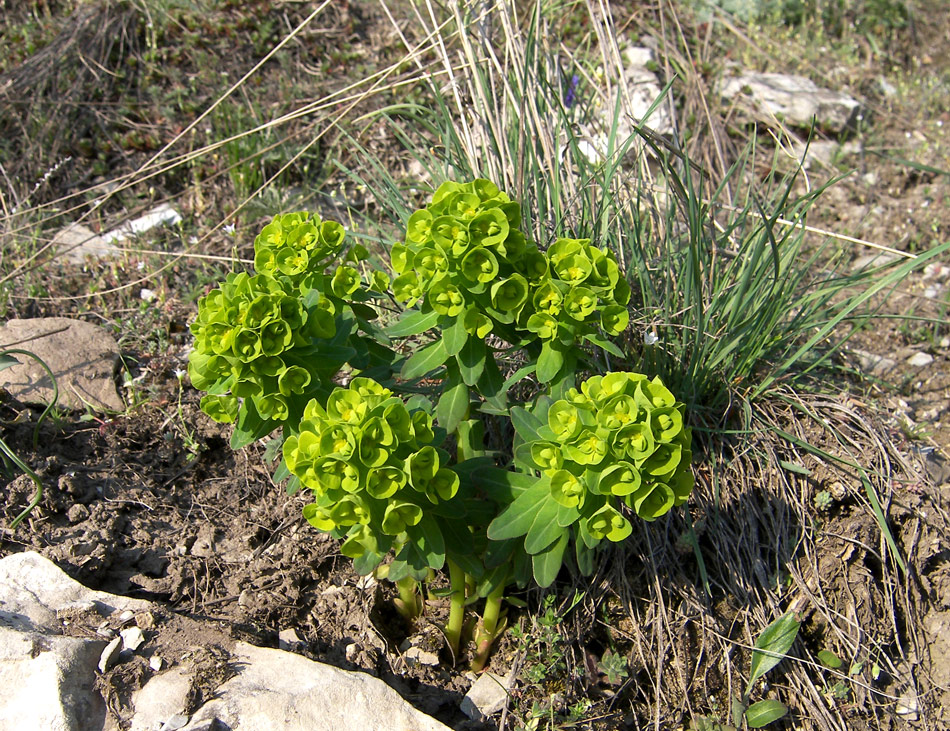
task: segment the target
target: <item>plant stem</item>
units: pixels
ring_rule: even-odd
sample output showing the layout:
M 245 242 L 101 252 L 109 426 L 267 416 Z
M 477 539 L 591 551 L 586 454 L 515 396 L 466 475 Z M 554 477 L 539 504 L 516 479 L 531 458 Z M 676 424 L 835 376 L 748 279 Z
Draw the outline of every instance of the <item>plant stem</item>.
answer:
M 458 657 L 465 611 L 466 574 L 453 560 L 447 559 L 451 586 L 450 613 L 445 628 L 445 634 L 454 657 Z
M 408 620 L 413 620 L 420 616 L 422 612 L 422 602 L 419 594 L 417 581 L 412 576 L 408 576 L 395 582 L 399 595 L 399 599 L 395 603 L 397 609 L 402 616 Z
M 487 598 L 479 629 L 476 634 L 476 655 L 470 668 L 474 672 L 479 672 L 486 666 L 493 643 L 497 636 L 501 606 L 507 581 L 501 581 Z

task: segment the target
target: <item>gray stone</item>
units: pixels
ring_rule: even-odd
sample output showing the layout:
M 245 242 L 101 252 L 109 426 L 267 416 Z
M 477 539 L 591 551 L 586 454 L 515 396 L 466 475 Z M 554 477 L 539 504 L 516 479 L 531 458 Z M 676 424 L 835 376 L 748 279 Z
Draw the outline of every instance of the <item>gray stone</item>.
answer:
M 880 376 L 892 371 L 897 365 L 896 360 L 887 356 L 877 354 L 855 348 L 851 348 L 849 352 L 857 359 L 860 369 L 865 373 Z
M 438 655 L 435 653 L 416 646 L 412 646 L 405 651 L 404 655 L 408 663 L 412 665 L 438 666 L 440 663 Z
M 726 77 L 719 88 L 723 97 L 732 101 L 754 118 L 767 122 L 777 120 L 789 125 L 802 128 L 810 128 L 814 119 L 820 128 L 838 133 L 853 125 L 861 113 L 861 106 L 859 102 L 847 94 L 821 88 L 805 77 L 775 73 L 742 72 L 737 75 Z
M 120 632 L 123 649 L 135 652 L 145 642 L 145 638 L 144 634 L 140 628 L 136 626 L 125 629 Z
M 113 241 L 122 241 L 137 236 L 161 225 L 175 225 L 181 222 L 182 218 L 176 209 L 166 203 L 162 203 L 136 219 L 127 221 L 115 229 L 101 236 L 108 245 Z
M 216 690 L 216 696 L 195 712 L 190 723 L 181 731 L 198 731 L 199 726 L 215 718 L 233 731 L 364 731 L 368 729 L 385 729 L 389 731 L 448 731 L 448 727 L 418 711 L 401 699 L 395 691 L 381 681 L 366 674 L 347 671 L 315 662 L 301 656 L 238 642 L 231 657 L 231 663 L 239 672 Z
M 902 258 L 899 255 L 882 251 L 879 251 L 864 255 L 855 260 L 851 267 L 852 271 L 857 272 L 869 268 L 877 268 L 885 266 L 894 262 Z
M 8 616 L 5 604 L 0 603 L 0 686 L 4 689 L 0 709 L 0 731 L 23 731 L 27 729 L 39 729 L 54 731 L 88 731 L 103 729 L 106 713 L 105 703 L 95 689 L 97 663 L 104 641 L 86 640 L 54 635 L 44 628 L 33 631 L 11 629 L 5 626 Z
M 117 664 L 123 642 L 121 637 L 115 637 L 106 646 L 101 653 L 97 667 L 100 673 L 106 673 Z
M 477 679 L 463 699 L 460 706 L 461 711 L 472 720 L 478 721 L 502 710 L 506 705 L 508 698 L 508 679 L 491 672 L 485 672 Z
M 59 391 L 58 405 L 79 410 L 89 407 L 96 410 L 124 411 L 125 405 L 117 393 L 113 376 L 120 351 L 113 337 L 103 329 L 93 324 L 68 318 L 53 317 L 21 320 L 15 319 L 0 325 L 0 349 L 15 348 L 32 352 L 46 363 L 54 375 Z M 4 387 L 17 399 L 26 403 L 47 403 L 53 398 L 53 385 L 45 370 L 29 356 L 16 355 L 19 364 L 0 372 L 0 387 Z
M 20 553 L 5 557 L 0 562 L 0 687 L 5 689 L 1 709 L 0 731 L 30 729 L 54 729 L 58 731 L 82 731 L 103 729 L 107 707 L 95 689 L 97 666 L 106 641 L 94 639 L 82 639 L 62 636 L 63 625 L 57 613 L 75 611 L 92 611 L 106 616 L 126 608 L 137 609 L 148 603 L 90 590 L 75 582 L 51 562 L 35 553 Z
M 358 731 L 381 728 L 390 731 L 445 731 L 449 728 L 413 708 L 381 680 L 365 674 L 345 671 L 285 652 L 238 643 L 227 661 L 238 674 L 215 689 L 211 699 L 189 717 L 183 715 L 195 677 L 195 667 L 179 665 L 151 677 L 131 698 L 131 731 L 154 731 L 161 728 L 207 731 L 217 728 L 238 731 Z M 101 731 L 117 727 L 96 687 L 98 662 L 107 643 L 103 640 L 65 637 L 58 613 L 92 612 L 116 622 L 124 610 L 140 615 L 156 608 L 148 603 L 90 590 L 73 581 L 48 560 L 34 553 L 19 553 L 0 559 L 0 686 L 5 690 L 0 706 L 0 731 L 39 729 L 55 731 Z M 117 651 L 123 637 L 114 638 Z
M 916 353 L 907 360 L 907 364 L 913 367 L 924 367 L 930 365 L 934 359 L 930 354 L 922 352 Z
M 52 239 L 52 246 L 57 252 L 61 256 L 71 263 L 80 264 L 84 262 L 87 257 L 96 258 L 115 256 L 121 253 L 118 248 L 82 224 L 74 223 L 57 232 Z
M 188 697 L 192 684 L 192 678 L 188 668 L 177 667 L 150 678 L 143 687 L 133 693 L 131 702 L 135 712 L 131 722 L 130 731 L 154 731 L 168 723 L 174 723 L 174 719 L 184 719 L 178 728 L 187 724 L 190 718 L 181 714 L 188 702 Z

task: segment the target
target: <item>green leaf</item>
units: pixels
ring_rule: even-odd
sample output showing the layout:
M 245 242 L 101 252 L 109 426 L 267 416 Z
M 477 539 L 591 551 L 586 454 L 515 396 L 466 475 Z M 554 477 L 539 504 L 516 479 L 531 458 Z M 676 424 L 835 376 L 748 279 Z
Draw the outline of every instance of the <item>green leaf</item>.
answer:
M 793 612 L 789 612 L 770 624 L 762 633 L 756 641 L 751 660 L 749 688 L 760 678 L 779 663 L 785 656 L 796 638 L 800 625 Z
M 454 323 L 448 327 L 444 329 L 442 334 L 445 342 L 446 351 L 449 356 L 457 356 L 462 350 L 469 338 L 469 333 L 464 329 L 463 318 L 459 316 L 455 318 Z
M 775 700 L 763 700 L 752 705 L 745 711 L 745 718 L 746 722 L 750 728 L 761 728 L 783 717 L 787 714 L 789 709 L 783 704 Z
M 385 334 L 391 337 L 407 337 L 423 333 L 436 326 L 440 316 L 438 312 L 433 311 L 423 312 L 416 310 L 407 310 L 395 323 L 384 329 Z
M 495 541 L 518 537 L 526 534 L 531 528 L 544 506 L 548 504 L 553 504 L 556 510 L 557 504 L 551 499 L 549 484 L 544 480 L 540 480 L 532 487 L 526 490 L 516 497 L 513 502 L 494 519 L 488 527 L 487 532 L 489 539 Z M 553 523 L 556 515 L 552 514 L 549 522 Z M 552 542 L 540 546 L 539 550 Z
M 477 392 L 485 399 L 488 404 L 502 412 L 507 411 L 507 390 L 504 386 L 505 382 L 493 356 L 486 354 L 483 372 L 477 383 Z
M 594 568 L 594 558 L 595 552 L 593 548 L 588 547 L 585 541 L 575 539 L 575 556 L 580 573 L 584 576 L 588 576 L 592 575 Z
M 476 337 L 469 337 L 457 356 L 457 360 L 463 381 L 468 385 L 474 387 L 478 382 L 485 368 L 487 350 L 484 341 Z
M 610 341 L 594 333 L 590 333 L 583 335 L 584 339 L 612 355 L 621 359 L 625 358 L 625 354 L 621 351 L 617 345 Z
M 778 465 L 785 470 L 794 473 L 808 476 L 811 475 L 811 471 L 806 467 L 797 463 L 780 460 Z
M 545 383 L 549 382 L 556 376 L 564 362 L 564 355 L 559 348 L 555 347 L 552 343 L 546 342 L 542 345 L 540 356 L 538 358 L 536 370 L 536 376 L 541 383 Z
M 441 569 L 444 564 L 446 551 L 445 542 L 438 524 L 435 519 L 428 515 L 424 515 L 419 523 L 407 529 L 408 534 L 412 540 L 412 544 L 425 561 L 425 565 L 436 570 Z
M 277 428 L 279 422 L 263 419 L 251 399 L 244 399 L 239 415 L 238 420 L 231 438 L 230 445 L 232 449 L 238 450 L 256 441 Z
M 7 369 L 20 363 L 16 358 L 6 353 L 2 353 L 4 354 L 0 354 L 0 371 Z
M 444 340 L 437 339 L 414 353 L 404 364 L 401 371 L 401 377 L 407 380 L 419 378 L 435 370 L 444 364 L 448 356 Z
M 550 492 L 550 488 L 546 488 L 545 502 L 540 503 L 537 507 L 537 511 L 532 517 L 533 519 L 525 536 L 525 550 L 530 554 L 536 554 L 548 548 L 566 529 L 557 524 L 557 517 L 561 506 L 554 500 Z
M 837 669 L 841 667 L 843 663 L 841 659 L 831 651 L 825 650 L 821 650 L 817 656 L 820 663 L 825 667 L 831 669 Z
M 460 422 L 466 418 L 469 410 L 469 388 L 462 381 L 456 369 L 450 369 L 450 373 L 444 385 L 444 390 L 436 407 L 436 417 L 439 424 L 448 432 L 454 432 Z
M 564 555 L 569 539 L 569 531 L 564 530 L 556 541 L 546 550 L 532 556 L 532 569 L 535 580 L 541 588 L 546 588 L 554 582 L 562 565 Z
M 515 406 L 510 409 L 511 420 L 517 434 L 526 442 L 538 441 L 540 438 L 537 431 L 543 424 L 539 418 L 522 407 Z

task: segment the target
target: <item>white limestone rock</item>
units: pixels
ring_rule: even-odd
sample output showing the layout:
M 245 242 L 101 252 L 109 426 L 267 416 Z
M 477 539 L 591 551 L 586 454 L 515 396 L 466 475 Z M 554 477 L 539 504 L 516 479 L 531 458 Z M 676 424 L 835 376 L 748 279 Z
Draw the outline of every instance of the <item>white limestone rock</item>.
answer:
M 862 112 L 862 105 L 848 94 L 821 88 L 809 79 L 801 76 L 776 73 L 760 73 L 744 71 L 735 75 L 724 78 L 720 86 L 720 92 L 723 97 L 733 102 L 754 118 L 766 122 L 777 120 L 794 127 L 810 128 L 814 119 L 820 128 L 839 133 L 853 125 Z
M 389 731 L 448 731 L 448 727 L 415 709 L 383 682 L 366 674 L 346 671 L 282 651 L 238 643 L 230 660 L 239 673 L 216 690 L 215 697 L 197 710 L 182 731 L 197 731 L 214 718 L 234 731 L 365 731 L 369 729 L 385 729 Z

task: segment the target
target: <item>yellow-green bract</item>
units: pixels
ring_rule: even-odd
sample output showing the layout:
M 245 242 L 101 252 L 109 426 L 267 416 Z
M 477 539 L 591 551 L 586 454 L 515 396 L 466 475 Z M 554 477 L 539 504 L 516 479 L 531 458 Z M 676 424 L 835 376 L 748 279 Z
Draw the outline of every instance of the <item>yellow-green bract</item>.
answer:
M 255 239 L 255 274 L 231 273 L 220 286 L 199 300 L 198 317 L 191 327 L 196 340 L 189 358 L 189 373 L 194 387 L 210 392 L 201 400 L 202 409 L 218 422 L 239 422 L 238 443 L 245 443 L 284 423 L 295 426 L 305 403 L 317 393 L 328 391 L 329 378 L 357 352 L 350 347 L 350 334 L 338 332 L 344 317 L 354 321 L 353 309 L 370 297 L 370 289 L 387 286 L 386 276 L 375 273 L 371 284 L 365 284 L 356 268 L 340 262 L 346 235 L 341 224 L 306 213 L 276 215 Z M 376 314 L 365 305 L 360 313 L 365 320 Z
M 521 207 L 489 180 L 477 179 L 468 183 L 446 182 L 437 189 L 429 205 L 413 213 L 408 221 L 404 242 L 392 246 L 391 259 L 396 277 L 391 286 L 395 300 L 442 316 L 441 327 L 447 332 L 460 320 L 469 339 L 484 340 L 490 333 L 519 346 L 537 343 L 540 355 L 536 374 L 541 381 L 550 382 L 565 365 L 570 347 L 600 328 L 609 336 L 619 335 L 627 326 L 630 288 L 611 253 L 592 246 L 589 239 L 558 239 L 546 252 L 527 240 L 521 230 Z
M 323 407 L 315 398 L 307 404 L 297 433 L 284 440 L 283 454 L 287 467 L 314 496 L 316 501 L 304 509 L 305 518 L 315 527 L 343 539 L 342 552 L 355 560 L 364 557 L 376 565 L 391 548 L 398 554 L 403 547 L 410 546 L 420 555 L 410 564 L 419 568 L 441 569 L 446 555 L 439 525 L 429 514 L 431 508 L 455 497 L 460 484 L 458 475 L 446 466 L 448 454 L 430 445 L 434 437 L 431 416 L 422 411 L 410 412 L 399 397 L 369 378 L 355 377 L 346 388 L 334 388 Z

